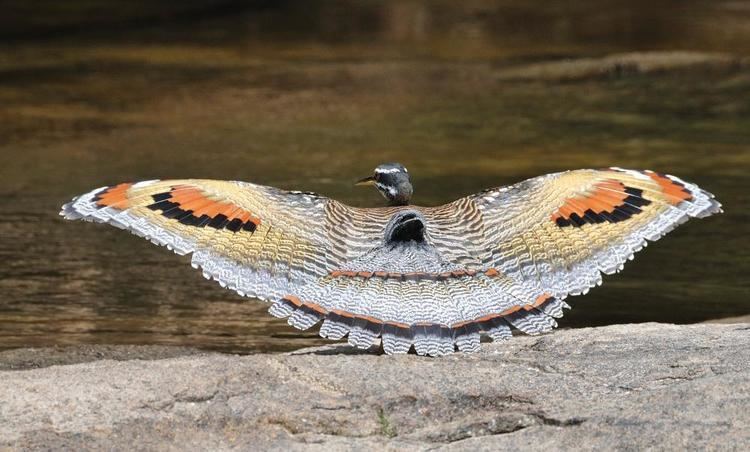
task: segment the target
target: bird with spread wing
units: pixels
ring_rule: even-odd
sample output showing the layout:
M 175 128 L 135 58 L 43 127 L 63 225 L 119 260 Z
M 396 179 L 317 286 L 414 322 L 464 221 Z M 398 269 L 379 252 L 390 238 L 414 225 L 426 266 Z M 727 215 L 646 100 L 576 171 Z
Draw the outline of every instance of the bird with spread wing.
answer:
M 550 332 L 564 312 L 566 296 L 585 293 L 602 282 L 602 275 L 618 272 L 634 253 L 692 217 L 705 217 L 721 211 L 720 205 L 709 192 L 676 177 L 654 172 L 615 168 L 569 171 L 533 178 L 514 185 L 486 190 L 434 208 L 411 205 L 412 187 L 407 169 L 397 162 L 377 166 L 373 175 L 358 182 L 376 187 L 390 205 L 379 208 L 355 208 L 314 193 L 290 191 L 238 181 L 196 180 L 157 180 L 100 187 L 64 205 L 60 214 L 66 218 L 108 223 L 182 254 L 192 253 L 192 266 L 202 269 L 203 275 L 242 295 L 270 302 L 270 315 L 288 319 L 289 324 L 304 331 L 322 321 L 320 336 L 336 340 L 347 338 L 352 347 L 369 348 L 380 338 L 386 354 L 407 353 L 413 347 L 417 354 L 434 356 L 479 350 L 481 335 L 497 340 L 510 339 L 513 328 L 528 334 Z

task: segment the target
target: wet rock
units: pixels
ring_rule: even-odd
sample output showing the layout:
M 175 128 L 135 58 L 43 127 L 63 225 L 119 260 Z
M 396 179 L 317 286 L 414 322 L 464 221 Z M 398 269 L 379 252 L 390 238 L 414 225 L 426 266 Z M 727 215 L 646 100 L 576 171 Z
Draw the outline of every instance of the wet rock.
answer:
M 577 58 L 528 64 L 506 68 L 499 71 L 496 77 L 501 80 L 524 80 L 569 81 L 597 78 L 618 78 L 642 74 L 651 74 L 679 70 L 699 70 L 720 71 L 735 70 L 747 65 L 747 60 L 742 58 L 726 54 L 683 51 L 673 51 L 655 52 L 635 52 L 609 55 L 597 58 Z
M 285 355 L 190 355 L 156 360 L 98 361 L 28 370 L 3 370 L 0 374 L 0 447 L 147 449 L 229 449 L 266 448 L 338 450 L 369 447 L 399 449 L 497 450 L 501 448 L 554 449 L 645 449 L 741 449 L 750 439 L 750 324 L 677 326 L 661 324 L 640 324 L 558 331 L 547 336 L 522 336 L 506 343 L 486 344 L 480 354 L 459 354 L 439 359 L 410 356 L 341 353 L 339 344 Z

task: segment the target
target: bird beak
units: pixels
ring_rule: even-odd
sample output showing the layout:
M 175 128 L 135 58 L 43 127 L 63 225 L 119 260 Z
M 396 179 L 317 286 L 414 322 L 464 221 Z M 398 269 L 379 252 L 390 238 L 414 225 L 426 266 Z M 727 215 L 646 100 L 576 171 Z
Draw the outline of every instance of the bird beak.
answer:
M 366 186 L 373 185 L 375 184 L 375 180 L 373 176 L 369 176 L 360 180 L 355 183 L 356 186 Z

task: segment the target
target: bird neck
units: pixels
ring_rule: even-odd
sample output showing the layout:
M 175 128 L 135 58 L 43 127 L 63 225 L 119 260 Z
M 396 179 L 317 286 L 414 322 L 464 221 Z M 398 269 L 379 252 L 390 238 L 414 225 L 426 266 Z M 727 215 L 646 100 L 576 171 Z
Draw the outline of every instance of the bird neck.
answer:
M 390 206 L 402 206 L 409 205 L 413 190 L 411 184 L 407 181 L 400 183 L 394 187 L 389 187 L 382 191 Z

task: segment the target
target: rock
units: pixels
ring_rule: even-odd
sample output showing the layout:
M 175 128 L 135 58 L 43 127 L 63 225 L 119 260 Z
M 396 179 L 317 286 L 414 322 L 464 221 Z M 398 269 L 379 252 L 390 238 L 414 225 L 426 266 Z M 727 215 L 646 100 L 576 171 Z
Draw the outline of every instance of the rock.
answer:
M 74 364 L 107 359 L 122 361 L 135 359 L 148 360 L 207 353 L 190 347 L 166 346 L 120 345 L 80 345 L 75 346 L 11 349 L 0 352 L 0 370 L 21 370 L 59 365 Z
M 527 64 L 501 69 L 496 76 L 500 80 L 523 80 L 568 81 L 607 77 L 613 77 L 617 78 L 631 75 L 659 73 L 676 70 L 699 69 L 713 71 L 723 71 L 737 69 L 746 65 L 749 60 L 726 54 L 682 51 L 635 52 L 609 55 L 597 58 L 578 58 Z
M 674 326 L 659 323 L 565 330 L 538 337 L 521 336 L 504 343 L 484 344 L 482 353 L 433 359 L 415 356 L 386 356 L 370 353 L 338 353 L 350 348 L 339 345 L 306 350 L 284 355 L 263 354 L 244 356 L 205 354 L 150 360 L 105 360 L 27 370 L 0 371 L 0 447 L 59 449 L 284 449 L 343 450 L 367 447 L 393 449 L 495 450 L 508 448 L 541 449 L 743 449 L 750 441 L 750 324 Z
M 750 315 L 745 315 L 743 316 L 727 317 L 716 319 L 709 320 L 701 323 L 714 324 L 716 323 L 721 324 L 729 324 L 746 323 L 750 323 Z

